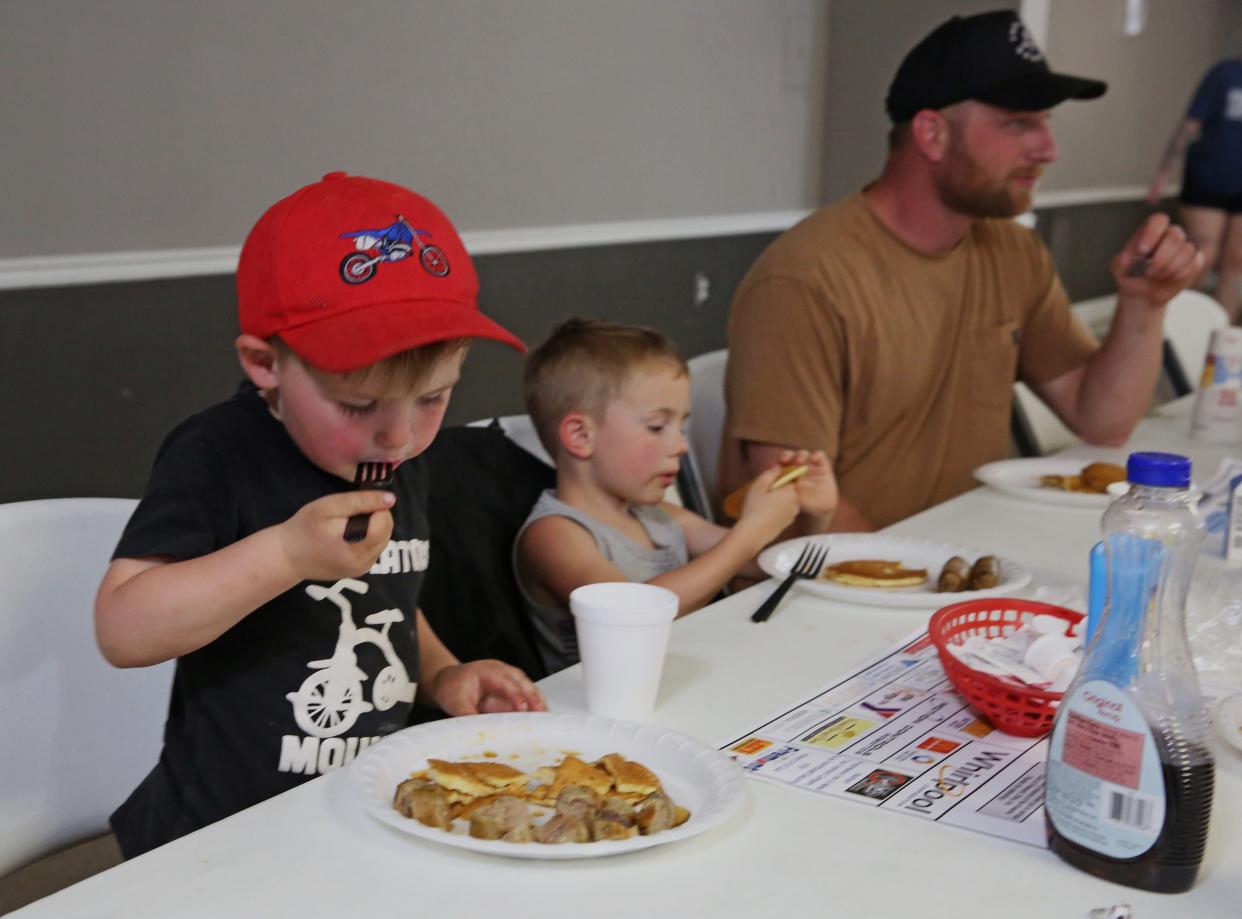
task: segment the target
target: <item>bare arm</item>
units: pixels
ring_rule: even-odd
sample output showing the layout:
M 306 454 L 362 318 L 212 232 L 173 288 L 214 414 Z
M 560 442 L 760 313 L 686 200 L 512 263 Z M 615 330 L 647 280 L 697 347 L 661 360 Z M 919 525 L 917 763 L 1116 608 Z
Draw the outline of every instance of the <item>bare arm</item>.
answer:
M 1161 200 L 1167 187 L 1173 168 L 1181 159 L 1187 147 L 1200 136 L 1202 124 L 1198 119 L 1186 118 L 1173 131 L 1149 188 L 1146 198 L 1148 204 L 1155 205 Z
M 193 651 L 210 643 L 259 606 L 305 579 L 329 580 L 361 574 L 372 565 L 391 534 L 391 494 L 367 491 L 330 495 L 306 505 L 290 519 L 202 557 L 176 562 L 158 558 L 115 560 L 107 571 L 96 596 L 95 619 L 97 641 L 105 658 L 116 667 L 153 665 Z M 372 514 L 367 537 L 359 543 L 346 543 L 342 537 L 347 517 L 364 511 Z
M 442 642 L 431 627 L 420 608 L 416 612 L 416 630 L 419 652 L 420 683 L 431 694 L 431 688 L 446 667 L 455 666 L 461 663 Z
M 437 636 L 420 609 L 416 613 L 416 631 L 419 649 L 420 689 L 433 703 L 450 715 L 462 715 L 480 712 L 518 711 L 543 711 L 546 707 L 542 694 L 521 670 L 497 660 L 483 660 L 461 663 Z
M 1101 346 L 1083 366 L 1032 388 L 1076 434 L 1090 443 L 1118 446 L 1124 443 L 1149 404 L 1160 369 L 1164 314 L 1168 300 L 1188 286 L 1202 269 L 1202 257 L 1180 228 L 1169 224 L 1167 215 L 1157 214 L 1148 219 L 1110 264 L 1119 289 L 1117 308 L 1110 329 Z M 1147 270 L 1140 277 L 1129 277 L 1130 268 L 1143 256 L 1151 257 Z
M 683 508 L 668 504 L 665 509 L 685 533 L 691 561 L 681 568 L 650 581 L 673 590 L 683 598 L 681 609 L 687 612 L 705 605 L 736 575 L 762 580 L 767 576 L 754 561 L 758 553 L 781 533 L 780 517 L 766 527 L 740 521 L 732 528 L 716 525 Z
M 685 536 L 693 557 L 686 565 L 653 578 L 646 582 L 672 590 L 679 598 L 679 616 L 702 607 L 792 519 L 796 510 L 796 497 L 781 490 L 756 496 L 757 512 L 731 529 L 719 528 L 684 510 L 668 506 L 679 526 L 691 525 Z M 568 609 L 570 593 L 580 585 L 630 580 L 600 553 L 593 537 L 580 525 L 564 517 L 548 516 L 529 525 L 518 544 L 518 566 L 527 590 L 539 599 Z M 769 483 L 778 471 L 770 471 Z

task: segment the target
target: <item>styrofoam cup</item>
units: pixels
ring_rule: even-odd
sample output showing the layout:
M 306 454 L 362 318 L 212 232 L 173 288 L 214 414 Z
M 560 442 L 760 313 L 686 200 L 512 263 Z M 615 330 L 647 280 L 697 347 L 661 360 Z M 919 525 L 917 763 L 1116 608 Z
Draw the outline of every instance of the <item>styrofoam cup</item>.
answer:
M 587 708 L 591 713 L 627 720 L 646 720 L 654 710 L 672 622 L 678 612 L 679 598 L 673 591 L 649 584 L 622 582 L 585 585 L 572 591 L 569 598 L 570 609 L 574 617 L 583 672 Z

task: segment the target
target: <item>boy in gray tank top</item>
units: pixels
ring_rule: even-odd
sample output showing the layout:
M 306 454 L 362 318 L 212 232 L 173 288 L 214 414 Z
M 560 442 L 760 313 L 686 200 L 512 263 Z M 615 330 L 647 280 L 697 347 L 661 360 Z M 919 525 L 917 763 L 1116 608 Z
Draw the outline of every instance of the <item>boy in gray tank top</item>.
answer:
M 687 365 L 672 341 L 655 330 L 597 320 L 570 319 L 528 357 L 523 384 L 527 407 L 540 439 L 557 466 L 557 487 L 542 494 L 515 540 L 514 570 L 550 672 L 578 662 L 578 649 L 567 597 L 578 585 L 610 581 L 643 581 L 666 587 L 680 596 L 679 616 L 706 605 L 735 574 L 763 577 L 754 557 L 802 514 L 814 531 L 826 531 L 838 499 L 835 479 L 823 452 L 790 451 L 754 481 L 734 527 L 721 527 L 663 498 L 688 448 L 683 429 L 689 414 L 690 384 Z M 768 490 L 786 464 L 807 465 L 808 473 L 788 487 Z

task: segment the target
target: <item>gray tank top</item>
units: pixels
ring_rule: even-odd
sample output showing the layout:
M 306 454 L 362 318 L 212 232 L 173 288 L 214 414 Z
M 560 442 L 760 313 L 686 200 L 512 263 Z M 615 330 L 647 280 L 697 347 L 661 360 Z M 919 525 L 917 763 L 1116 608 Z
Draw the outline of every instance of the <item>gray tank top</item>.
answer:
M 660 507 L 632 506 L 630 511 L 643 527 L 654 546 L 650 548 L 639 545 L 614 528 L 599 522 L 587 514 L 560 501 L 550 488 L 541 494 L 518 534 L 517 540 L 532 522 L 548 516 L 561 516 L 575 521 L 592 535 L 601 554 L 631 581 L 642 582 L 685 565 L 688 561 L 688 550 L 684 534 L 680 527 Z M 534 626 L 541 655 L 550 672 L 556 672 L 578 662 L 579 653 L 572 615 L 567 609 L 539 604 L 530 597 L 517 572 L 515 538 L 514 569 L 523 600 Z

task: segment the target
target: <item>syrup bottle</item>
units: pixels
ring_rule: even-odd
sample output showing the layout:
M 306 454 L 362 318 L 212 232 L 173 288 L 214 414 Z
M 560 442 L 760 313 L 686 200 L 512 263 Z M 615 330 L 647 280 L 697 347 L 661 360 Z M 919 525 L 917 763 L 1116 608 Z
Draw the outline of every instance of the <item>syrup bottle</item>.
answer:
M 1173 454 L 1134 453 L 1126 464 L 1130 491 L 1112 503 L 1102 518 L 1107 578 L 1105 604 L 1076 677 L 1062 699 L 1052 731 L 1047 768 L 1045 807 L 1050 848 L 1061 858 L 1094 875 L 1129 886 L 1157 892 L 1182 892 L 1192 887 L 1205 851 L 1214 782 L 1214 765 L 1208 721 L 1186 635 L 1184 616 L 1186 593 L 1205 530 L 1190 485 L 1190 460 Z

